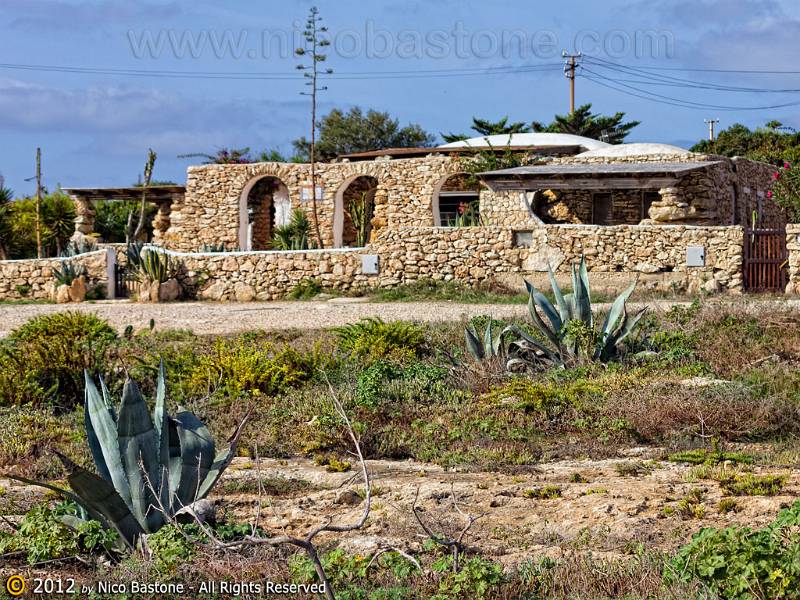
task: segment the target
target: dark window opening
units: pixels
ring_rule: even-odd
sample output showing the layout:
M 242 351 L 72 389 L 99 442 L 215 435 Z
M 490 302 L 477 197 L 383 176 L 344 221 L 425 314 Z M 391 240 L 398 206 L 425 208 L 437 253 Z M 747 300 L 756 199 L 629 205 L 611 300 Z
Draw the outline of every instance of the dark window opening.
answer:
M 649 210 L 653 203 L 660 200 L 660 195 L 658 192 L 650 191 L 645 191 L 642 195 L 642 205 L 641 220 L 649 219 Z
M 612 193 L 597 193 L 593 194 L 592 203 L 592 224 L 599 225 L 610 225 L 612 221 L 613 207 Z
M 439 196 L 439 210 L 441 226 L 448 227 L 456 226 L 460 220 L 464 220 L 465 214 L 477 213 L 479 205 L 479 193 L 471 192 L 441 192 Z

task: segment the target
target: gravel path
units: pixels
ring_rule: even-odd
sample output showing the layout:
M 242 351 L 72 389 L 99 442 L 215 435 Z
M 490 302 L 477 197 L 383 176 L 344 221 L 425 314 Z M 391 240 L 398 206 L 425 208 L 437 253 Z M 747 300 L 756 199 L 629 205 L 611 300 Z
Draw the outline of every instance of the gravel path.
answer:
M 69 310 L 93 313 L 107 320 L 120 331 L 130 324 L 136 330 L 148 327 L 152 318 L 157 329 L 189 329 L 198 334 L 220 334 L 251 330 L 272 330 L 294 328 L 327 328 L 354 322 L 365 317 L 376 316 L 386 320 L 451 321 L 482 314 L 490 314 L 498 318 L 524 315 L 528 309 L 523 305 L 496 305 L 416 302 L 402 303 L 377 303 L 339 299 L 330 301 L 228 303 L 195 302 L 148 304 L 125 301 L 103 301 L 66 306 L 50 304 L 0 304 L 0 337 L 6 337 L 10 331 L 36 316 Z
M 194 302 L 159 304 L 137 303 L 125 300 L 95 302 L 69 306 L 49 304 L 0 304 L 0 338 L 35 316 L 69 310 L 76 310 L 93 313 L 107 320 L 120 331 L 130 324 L 136 330 L 148 327 L 150 320 L 154 320 L 157 329 L 189 329 L 198 334 L 221 334 L 252 330 L 275 330 L 293 328 L 327 328 L 354 322 L 365 317 L 376 316 L 388 321 L 401 319 L 427 322 L 457 321 L 464 317 L 489 314 L 496 318 L 523 317 L 528 314 L 526 305 L 484 304 L 464 304 L 449 302 L 416 302 L 386 303 L 370 302 L 363 299 L 336 298 L 326 301 L 232 303 Z M 745 305 L 754 310 L 774 310 L 776 306 L 798 308 L 798 301 L 753 301 L 740 298 L 727 301 Z M 676 304 L 687 305 L 683 302 L 658 301 L 648 303 L 654 310 L 665 310 Z M 628 306 L 632 311 L 638 304 L 632 303 Z M 602 309 L 608 305 L 598 305 Z M 727 302 L 719 299 L 720 304 Z

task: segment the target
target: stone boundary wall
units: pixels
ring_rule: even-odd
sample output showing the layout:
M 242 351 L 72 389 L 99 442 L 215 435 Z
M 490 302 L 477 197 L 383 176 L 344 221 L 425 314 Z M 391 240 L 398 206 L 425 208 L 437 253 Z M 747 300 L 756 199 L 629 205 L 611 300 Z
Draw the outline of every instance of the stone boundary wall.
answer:
M 524 230 L 496 227 L 450 229 L 446 228 L 404 228 L 387 232 L 367 248 L 381 257 L 380 287 L 386 287 L 426 279 L 450 281 L 457 280 L 470 285 L 483 284 L 495 281 L 514 287 L 520 287 L 521 276 L 529 277 L 534 283 L 545 284 L 548 262 L 561 281 L 567 281 L 570 265 L 585 255 L 588 269 L 595 275 L 594 281 L 601 287 L 616 290 L 628 286 L 632 276 L 637 276 L 644 287 L 665 291 L 711 292 L 726 291 L 740 292 L 742 288 L 743 231 L 741 227 L 648 226 L 634 225 L 606 226 L 576 225 L 548 225 Z M 696 267 L 687 267 L 687 249 L 691 246 L 703 247 L 706 264 Z
M 386 230 L 365 248 L 324 250 L 213 253 L 183 253 L 167 251 L 181 262 L 180 283 L 189 294 L 205 300 L 226 301 L 275 300 L 284 297 L 304 279 L 316 280 L 323 288 L 350 291 L 392 287 L 422 280 L 455 281 L 468 285 L 499 283 L 521 289 L 523 276 L 542 286 L 547 286 L 547 266 L 551 266 L 561 282 L 568 283 L 570 265 L 584 255 L 595 286 L 601 290 L 620 291 L 638 277 L 641 288 L 663 291 L 712 292 L 741 292 L 743 229 L 738 226 L 719 227 L 622 225 L 618 226 L 549 225 L 525 229 L 502 227 L 447 228 L 443 227 L 411 227 Z M 687 266 L 687 249 L 692 246 L 702 249 L 705 258 L 701 266 Z M 378 274 L 366 274 L 362 271 L 364 256 L 378 256 Z M 800 248 L 798 244 L 797 276 L 800 280 Z
M 14 260 L 0 261 L 0 300 L 51 300 L 56 283 L 53 273 L 54 268 L 60 269 L 62 264 L 69 261 L 85 265 L 88 277 L 87 289 L 100 288 L 108 297 L 109 267 L 109 261 L 113 261 L 108 250 L 102 249 L 73 257 Z
M 377 283 L 376 277 L 361 274 L 362 261 L 361 255 L 366 253 L 366 249 L 333 249 L 327 250 L 276 251 L 213 253 L 186 253 L 165 251 L 182 263 L 178 279 L 185 291 L 201 300 L 242 302 L 275 300 L 283 298 L 304 279 L 316 280 L 324 287 L 343 291 L 368 288 Z

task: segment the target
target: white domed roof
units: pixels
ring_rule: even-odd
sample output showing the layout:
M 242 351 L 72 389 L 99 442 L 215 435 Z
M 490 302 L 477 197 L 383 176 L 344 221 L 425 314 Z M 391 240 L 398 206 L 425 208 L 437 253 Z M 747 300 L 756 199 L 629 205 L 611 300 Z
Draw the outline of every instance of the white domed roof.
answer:
M 674 145 L 657 143 L 625 143 L 627 144 L 609 145 L 605 148 L 593 149 L 578 155 L 578 157 L 616 157 L 635 156 L 658 155 L 687 155 L 692 153 L 688 150 Z
M 519 147 L 530 146 L 534 147 L 551 146 L 580 146 L 590 151 L 612 146 L 602 141 L 570 134 L 552 133 L 517 133 L 515 134 L 502 134 L 472 138 L 439 146 L 439 148 L 473 148 L 504 147 L 508 146 Z

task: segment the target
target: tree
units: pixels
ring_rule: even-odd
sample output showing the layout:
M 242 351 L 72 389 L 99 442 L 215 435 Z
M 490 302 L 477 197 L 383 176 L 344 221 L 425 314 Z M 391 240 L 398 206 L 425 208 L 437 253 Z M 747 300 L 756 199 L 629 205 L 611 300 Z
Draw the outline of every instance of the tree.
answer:
M 740 123 L 735 123 L 728 128 L 720 132 L 716 141 L 702 140 L 690 149 L 695 152 L 708 153 L 731 157 L 738 156 L 779 165 L 785 162 L 796 163 L 800 160 L 800 133 L 790 128 L 784 126 L 778 121 L 770 121 L 765 126 L 752 130 Z
M 316 156 L 316 134 L 317 94 L 322 91 L 327 90 L 327 86 L 318 87 L 319 69 L 319 63 L 326 61 L 327 55 L 319 53 L 319 49 L 330 45 L 330 41 L 325 36 L 328 28 L 320 25 L 322 19 L 319 15 L 319 9 L 315 6 L 311 6 L 304 31 L 305 46 L 296 49 L 295 54 L 300 57 L 308 56 L 311 61 L 309 65 L 297 65 L 298 69 L 304 71 L 304 76 L 307 80 L 306 85 L 310 87 L 310 92 L 304 92 L 300 93 L 311 97 L 311 131 L 310 152 L 311 174 L 311 197 L 313 218 L 318 248 L 323 248 L 317 207 Z M 334 71 L 329 68 L 324 72 L 329 75 Z
M 508 123 L 509 116 L 505 116 L 498 121 L 494 122 L 487 120 L 473 117 L 473 123 L 471 129 L 483 136 L 520 133 L 527 133 L 532 130 L 523 122 Z M 450 143 L 467 139 L 471 137 L 464 134 L 441 134 L 445 142 Z
M 323 160 L 330 160 L 340 155 L 389 148 L 429 147 L 435 143 L 435 136 L 425 131 L 417 123 L 401 127 L 398 119 L 394 119 L 386 112 L 381 112 L 371 109 L 365 113 L 360 107 L 354 107 L 345 113 L 340 109 L 334 109 L 318 123 L 320 135 L 316 148 L 317 156 Z M 310 154 L 310 142 L 304 137 L 293 142 L 297 157 L 306 160 Z
M 639 125 L 640 121 L 623 122 L 625 112 L 618 112 L 611 116 L 605 115 L 596 115 L 591 112 L 592 104 L 586 104 L 577 108 L 573 113 L 566 115 L 556 115 L 553 122 L 548 125 L 535 121 L 531 124 L 534 132 L 558 133 L 572 134 L 604 141 L 613 144 L 621 144 L 632 129 Z

